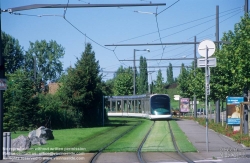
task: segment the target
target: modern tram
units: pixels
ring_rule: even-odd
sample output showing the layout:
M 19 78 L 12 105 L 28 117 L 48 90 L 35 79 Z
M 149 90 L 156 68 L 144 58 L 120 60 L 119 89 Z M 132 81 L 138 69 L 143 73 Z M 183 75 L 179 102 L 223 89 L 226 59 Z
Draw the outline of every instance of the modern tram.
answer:
M 170 105 L 170 97 L 166 94 L 147 94 L 143 95 L 123 96 L 110 96 L 106 97 L 105 107 L 108 113 L 108 116 L 117 116 L 136 117 L 143 117 L 154 120 L 159 119 L 171 119 L 172 117 L 172 113 Z

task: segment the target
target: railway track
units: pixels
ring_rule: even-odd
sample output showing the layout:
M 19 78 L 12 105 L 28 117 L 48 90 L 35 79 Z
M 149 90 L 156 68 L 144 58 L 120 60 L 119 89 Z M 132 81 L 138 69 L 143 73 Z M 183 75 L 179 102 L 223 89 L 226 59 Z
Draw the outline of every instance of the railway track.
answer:
M 172 129 L 170 124 L 168 120 L 167 122 L 169 127 L 172 140 L 174 147 L 178 154 L 181 158 L 189 163 L 194 163 L 194 161 L 193 161 L 183 154 L 179 149 L 176 143 L 176 142 Z
M 111 142 L 105 146 L 98 150 L 98 152 L 92 157 L 90 162 L 93 162 L 94 163 L 99 155 L 101 154 L 104 149 L 105 149 L 113 143 L 123 136 L 131 130 L 137 126 L 141 123 L 141 121 L 139 122 L 134 125 L 129 129 L 117 137 Z M 127 124 L 129 122 L 127 121 L 122 122 L 124 123 L 118 124 L 110 129 L 105 131 L 106 132 L 102 132 L 94 136 L 83 141 L 82 143 L 93 140 L 97 137 L 103 135 L 108 132 L 111 132 L 115 130 L 120 125 L 122 126 Z M 49 158 L 42 161 L 41 163 L 46 163 L 53 162 L 53 161 L 56 157 L 65 156 L 63 155 L 52 155 L 54 156 L 49 156 Z
M 95 163 L 97 159 L 101 154 L 103 151 L 104 150 L 112 144 L 118 140 L 132 130 L 141 123 L 141 121 L 137 123 L 127 130 L 114 139 L 114 140 L 105 146 L 103 148 L 99 149 L 99 151 L 91 158 L 90 163 Z
M 86 162 L 94 163 L 99 162 L 98 156 L 102 155 L 102 152 L 115 142 L 127 134 L 135 128 L 140 124 L 141 124 L 141 121 L 134 124 L 126 130 L 119 135 L 113 138 L 114 139 L 110 141 L 103 146 L 98 150 L 96 150 L 97 152 L 91 155 L 90 155 L 89 159 L 88 159 L 84 161 Z M 165 157 L 167 161 L 169 159 L 168 157 L 175 157 L 177 161 L 178 160 L 183 160 L 189 163 L 194 163 L 194 161 L 193 161 L 180 151 L 178 147 L 169 121 L 167 121 L 167 125 L 169 129 L 169 136 L 171 137 L 172 141 L 174 147 L 173 150 L 175 149 L 176 153 L 175 155 L 168 155 L 170 153 L 166 153 L 164 157 Z M 138 162 L 142 163 L 151 162 L 146 158 L 149 158 L 151 156 L 147 154 L 149 153 L 142 153 L 142 148 L 151 132 L 155 125 L 155 121 L 151 126 L 148 131 L 145 135 L 137 149 L 135 159 L 137 156 Z M 54 158 L 59 157 L 60 159 L 60 155 L 55 155 L 57 156 L 52 156 L 51 159 L 46 160 L 41 163 L 47 163 L 52 162 L 52 163 L 54 162 L 50 160 L 56 159 Z M 145 160 L 143 157 L 144 154 Z M 88 140 L 92 140 L 94 139 L 90 139 Z M 113 130 L 114 132 L 116 131 L 114 130 Z M 105 134 L 104 132 L 103 134 Z M 153 160 L 155 160 L 154 158 Z M 90 161 L 86 161 L 88 160 Z M 167 159 L 166 157 L 167 156 Z
M 154 122 L 145 136 L 140 145 L 137 151 L 137 157 L 140 163 L 145 163 L 145 162 L 141 153 L 141 150 L 145 142 L 153 127 L 155 123 L 155 120 Z

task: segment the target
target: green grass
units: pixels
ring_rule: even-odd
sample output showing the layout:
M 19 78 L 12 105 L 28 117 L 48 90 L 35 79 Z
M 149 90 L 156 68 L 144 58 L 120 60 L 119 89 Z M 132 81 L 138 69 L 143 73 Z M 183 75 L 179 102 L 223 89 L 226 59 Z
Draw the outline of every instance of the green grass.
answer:
M 178 147 L 181 152 L 197 152 L 196 148 L 193 145 L 190 141 L 188 141 L 187 137 L 183 131 L 182 131 L 176 122 L 176 121 L 171 120 L 173 121 L 170 121 L 170 124 L 176 141 L 176 143 Z
M 175 151 L 172 141 L 170 131 L 168 125 L 166 121 L 156 121 L 154 126 L 151 132 L 148 137 L 148 138 L 143 146 L 142 150 L 143 152 L 150 151 Z
M 52 152 L 64 152 L 65 148 L 73 148 L 75 147 L 80 148 L 80 147 L 85 151 L 80 151 L 83 152 L 87 152 L 92 150 L 96 150 L 98 148 L 106 142 L 110 141 L 113 137 L 122 132 L 128 128 L 132 125 L 138 122 L 138 119 L 126 118 L 111 118 L 110 122 L 106 127 L 86 128 L 65 129 L 61 130 L 53 130 L 53 134 L 55 138 L 54 140 L 47 140 L 47 144 L 41 146 L 37 145 L 31 146 L 31 148 L 25 153 L 31 153 Z M 28 132 L 22 132 L 16 132 L 16 134 L 12 134 L 12 138 L 16 138 L 20 135 L 28 135 Z M 93 140 L 90 139 L 94 137 L 97 137 Z M 102 137 L 97 135 L 105 135 Z M 123 124 L 127 121 L 129 123 Z M 109 136 L 112 135 L 114 136 Z
M 15 132 L 11 132 L 11 139 L 14 139 L 21 135 L 28 136 L 29 131 L 17 131 L 14 133 Z
M 142 119 L 142 123 L 135 128 L 130 132 L 114 143 L 105 150 L 105 152 L 133 152 L 137 151 L 137 149 L 153 123 L 153 122 L 146 119 Z
M 53 130 L 53 134 L 55 138 L 54 140 L 47 140 L 47 144 L 41 146 L 37 145 L 32 146 L 28 152 L 32 153 L 51 152 L 64 152 L 66 147 L 67 148 L 79 147 L 79 143 L 80 145 L 82 142 L 87 140 L 96 135 L 98 135 L 102 133 L 104 133 L 111 129 L 111 127 L 98 127 L 96 128 L 83 128 L 71 129 L 57 130 Z M 81 151 L 81 152 L 85 152 L 85 149 Z M 86 147 L 81 147 L 84 148 Z

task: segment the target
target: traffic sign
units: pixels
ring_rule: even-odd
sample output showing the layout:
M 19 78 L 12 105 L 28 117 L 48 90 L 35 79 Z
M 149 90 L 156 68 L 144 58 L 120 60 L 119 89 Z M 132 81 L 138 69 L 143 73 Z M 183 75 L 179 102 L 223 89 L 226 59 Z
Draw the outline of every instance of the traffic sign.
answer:
M 217 64 L 216 59 L 217 58 L 208 58 L 207 61 L 207 66 L 210 67 L 216 67 L 216 62 Z M 197 61 L 197 67 L 205 67 L 205 60 L 206 62 L 205 58 L 199 58 Z
M 198 49 L 199 54 L 203 57 L 206 57 L 206 55 L 208 55 L 207 57 L 213 56 L 212 55 L 214 54 L 215 50 L 215 45 L 213 41 L 209 40 L 205 40 L 203 41 L 199 44 Z

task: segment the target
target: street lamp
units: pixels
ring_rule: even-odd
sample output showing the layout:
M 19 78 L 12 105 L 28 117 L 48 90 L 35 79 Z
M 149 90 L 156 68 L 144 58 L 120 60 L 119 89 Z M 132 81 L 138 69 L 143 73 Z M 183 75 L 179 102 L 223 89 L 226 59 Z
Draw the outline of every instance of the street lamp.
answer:
M 135 55 L 136 51 L 146 51 L 150 52 L 150 50 L 149 49 L 137 50 L 139 49 L 134 49 L 134 68 L 133 81 L 133 86 L 134 88 L 133 95 L 137 94 L 136 93 L 136 83 L 135 85 L 136 77 L 136 73 L 135 60 Z

